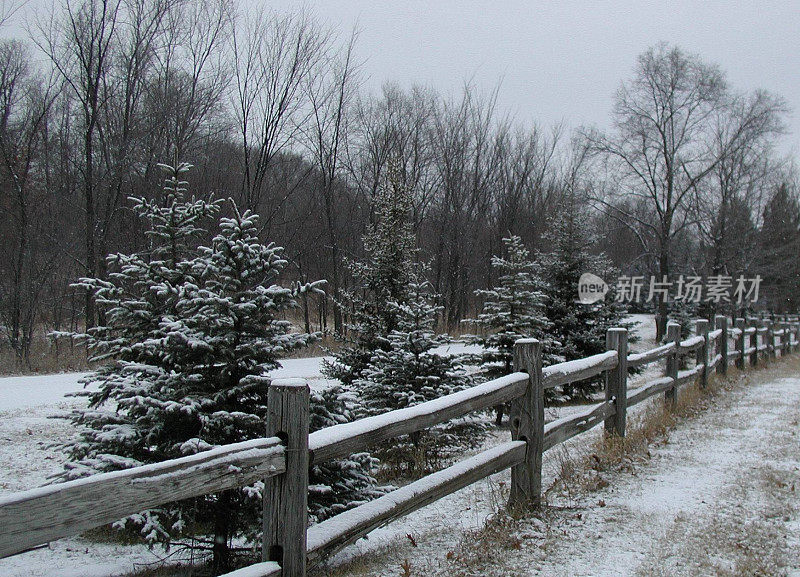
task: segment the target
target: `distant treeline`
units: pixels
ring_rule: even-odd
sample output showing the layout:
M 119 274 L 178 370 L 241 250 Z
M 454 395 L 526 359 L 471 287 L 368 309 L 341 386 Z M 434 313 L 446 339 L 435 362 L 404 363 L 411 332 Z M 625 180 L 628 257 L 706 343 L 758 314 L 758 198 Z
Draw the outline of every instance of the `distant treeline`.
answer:
M 259 213 L 262 238 L 284 246 L 291 261 L 285 281 L 328 279 L 328 298 L 309 298 L 306 327 L 344 331 L 348 312 L 337 305 L 337 296 L 352 283 L 346 262 L 363 255 L 361 239 L 373 216 L 374 199 L 385 178 L 389 162 L 397 162 L 405 185 L 413 191 L 413 223 L 422 258 L 430 262 L 430 280 L 443 302 L 440 330 L 459 330 L 460 321 L 477 311 L 476 290 L 493 286 L 491 255 L 501 253 L 503 237 L 519 235 L 531 251 L 548 250 L 543 239 L 553 216 L 564 206 L 587 205 L 596 237 L 592 250 L 606 253 L 625 274 L 761 274 L 770 310 L 796 309 L 798 277 L 798 231 L 797 178 L 791 161 L 774 152 L 787 111 L 782 99 L 762 91 L 743 94 L 728 86 L 720 69 L 674 47 L 660 45 L 644 53 L 616 96 L 612 131 L 606 135 L 586 128 L 569 135 L 562 126 L 544 127 L 518 122 L 497 107 L 497 91 L 485 93 L 468 84 L 459 95 L 445 96 L 428 87 L 387 85 L 379 94 L 366 93 L 356 51 L 357 35 L 333 31 L 310 14 L 266 11 L 224 0 L 66 0 L 48 12 L 36 13 L 27 38 L 0 43 L 0 312 L 4 343 L 24 367 L 35 335 L 96 325 L 103 313 L 90 296 L 71 286 L 79 276 L 104 277 L 106 254 L 146 247 L 149 238 L 131 215 L 130 195 L 157 197 L 163 188 L 157 162 L 187 161 L 197 166 L 189 175 L 191 193 L 234 199 L 240 208 Z

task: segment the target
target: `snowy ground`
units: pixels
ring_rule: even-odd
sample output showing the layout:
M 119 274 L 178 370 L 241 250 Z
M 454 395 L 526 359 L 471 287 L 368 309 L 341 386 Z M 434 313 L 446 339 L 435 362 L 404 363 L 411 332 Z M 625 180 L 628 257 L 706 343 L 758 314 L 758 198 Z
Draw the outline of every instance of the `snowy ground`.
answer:
M 73 409 L 86 406 L 86 398 L 73 395 L 84 390 L 80 381 L 88 372 L 0 378 L 0 495 L 46 484 L 48 477 L 63 470 L 64 455 L 54 444 L 66 441 L 74 436 L 75 430 L 67 418 Z M 51 544 L 50 548 L 37 550 L 0 561 L 0 576 L 35 577 L 55 574 L 82 576 L 118 575 L 130 571 L 134 566 L 157 561 L 159 557 L 142 546 L 106 545 L 75 538 L 62 540 Z M 282 367 L 270 373 L 275 378 L 297 377 L 306 379 L 312 388 L 323 388 L 333 383 L 321 374 L 323 357 L 281 360 Z M 479 352 L 477 347 L 456 343 L 434 349 L 438 354 L 447 355 Z
M 54 444 L 71 438 L 76 432 L 66 418 L 72 409 L 85 405 L 86 399 L 69 395 L 81 390 L 80 380 L 86 373 L 0 378 L 0 495 L 44 484 L 49 476 L 62 470 L 64 456 Z M 422 541 L 445 547 L 466 530 L 479 528 L 504 500 L 507 473 L 497 475 L 491 480 L 479 483 L 410 516 L 404 521 L 373 532 L 369 540 L 361 542 L 339 557 L 339 561 L 362 551 L 377 551 L 384 545 L 407 541 L 406 534 L 426 536 Z M 104 545 L 78 538 L 60 540 L 45 548 L 0 561 L 0 575 L 13 576 L 62 575 L 115 575 L 130 571 L 134 565 L 156 561 L 156 555 L 139 546 Z M 304 377 L 313 388 L 322 388 L 331 383 L 320 374 L 323 357 L 282 360 L 283 367 L 271 373 L 275 377 Z M 653 347 L 651 332 L 652 316 L 637 314 L 633 320 L 641 323 L 641 341 L 634 346 L 634 351 Z M 440 354 L 457 354 L 478 351 L 475 347 L 458 344 L 442 346 L 436 351 Z M 549 418 L 555 418 L 579 409 L 575 407 L 549 411 Z M 506 441 L 507 432 L 499 432 L 488 444 Z
M 351 570 L 361 576 L 403 574 L 401 566 L 407 563 L 411 575 L 556 576 L 562 577 L 723 575 L 732 577 L 758 575 L 800 577 L 800 504 L 796 492 L 800 487 L 800 377 L 786 377 L 785 365 L 751 375 L 746 385 L 716 397 L 709 411 L 679 424 L 664 446 L 651 448 L 651 459 L 629 471 L 607 474 L 608 487 L 581 496 L 552 498 L 546 523 L 532 518 L 515 527 L 515 535 L 506 551 L 479 551 L 483 548 L 496 549 L 502 545 L 475 540 L 475 533 L 504 501 L 510 475 L 506 471 L 467 488 L 373 534 L 333 560 L 344 576 Z M 551 483 L 560 464 L 557 450 L 544 455 L 545 486 Z M 582 453 L 599 434 L 598 428 L 573 440 L 570 453 Z M 464 549 L 477 549 L 467 570 L 451 558 Z M 793 359 L 790 373 L 799 374 L 800 362 Z
M 549 530 L 565 532 L 545 550 L 513 563 L 519 575 L 529 574 L 523 567 L 532 561 L 538 564 L 541 574 L 554 576 L 697 575 L 800 575 L 800 505 L 795 488 L 800 487 L 800 377 L 777 377 L 778 371 L 770 370 L 752 375 L 742 389 L 716 397 L 714 406 L 698 418 L 683 423 L 671 434 L 667 445 L 653 450 L 651 461 L 634 474 L 616 474 L 608 487 L 575 505 L 581 512 L 581 521 L 576 523 L 573 516 L 561 518 L 562 524 Z M 795 372 L 800 365 L 793 361 Z
M 641 352 L 655 347 L 656 327 L 655 320 L 653 314 L 633 314 L 628 316 L 626 320 L 634 325 L 630 330 L 640 339 L 637 342 L 632 344 L 630 348 L 632 352 Z

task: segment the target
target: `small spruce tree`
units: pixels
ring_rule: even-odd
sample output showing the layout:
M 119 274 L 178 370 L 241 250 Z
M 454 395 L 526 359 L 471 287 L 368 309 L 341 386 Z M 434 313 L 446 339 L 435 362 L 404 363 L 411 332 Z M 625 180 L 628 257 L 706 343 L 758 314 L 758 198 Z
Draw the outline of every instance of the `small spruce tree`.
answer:
M 491 265 L 498 277 L 494 288 L 477 290 L 474 294 L 483 300 L 482 310 L 476 318 L 463 321 L 480 329 L 480 334 L 471 338 L 471 342 L 481 345 L 485 350 L 480 356 L 482 375 L 489 379 L 513 373 L 513 351 L 516 340 L 523 338 L 537 338 L 541 340 L 546 353 L 544 360 L 545 365 L 557 362 L 558 358 L 553 356 L 553 349 L 549 333 L 550 323 L 544 311 L 545 286 L 537 272 L 535 263 L 530 259 L 530 253 L 519 236 L 514 235 L 503 239 L 504 255 L 493 255 Z M 504 406 L 495 407 L 497 425 L 501 424 L 504 411 Z
M 411 206 L 411 191 L 403 185 L 397 166 L 392 163 L 386 182 L 376 197 L 373 224 L 364 238 L 366 259 L 349 264 L 356 286 L 347 292 L 343 309 L 350 311 L 348 343 L 324 368 L 327 376 L 338 379 L 358 396 L 360 404 L 356 411 L 359 416 L 370 416 L 415 405 L 464 388 L 472 383 L 457 358 L 437 355 L 431 350 L 440 343 L 433 331 L 441 307 L 435 305 L 436 296 L 423 279 L 426 267 L 416 262 L 418 253 L 408 216 Z M 474 427 L 464 425 L 472 434 L 459 440 L 452 432 L 453 426 L 439 427 L 429 435 L 415 434 L 410 439 L 388 444 L 375 453 L 382 459 L 418 471 L 421 463 L 431 464 L 433 446 L 437 456 L 479 439 Z
M 372 473 L 378 467 L 379 461 L 369 453 L 363 452 L 345 458 L 312 465 L 309 474 L 309 514 L 311 523 L 317 523 L 383 495 L 394 487 L 386 485 L 379 485 Z M 333 386 L 320 391 L 312 390 L 310 397 L 310 414 L 309 431 L 313 432 L 328 427 L 356 420 L 355 408 L 361 403 L 354 394 L 339 386 Z
M 436 354 L 433 349 L 442 342 L 435 335 L 433 329 L 441 307 L 434 305 L 429 283 L 413 281 L 408 285 L 408 296 L 404 302 L 390 301 L 386 304 L 396 313 L 397 327 L 386 336 L 388 349 L 376 349 L 359 378 L 353 382 L 353 387 L 361 402 L 360 411 L 364 416 L 378 415 L 393 410 L 406 408 L 450 394 L 470 386 L 474 383 L 456 358 Z M 483 426 L 467 419 L 446 424 L 384 446 L 376 454 L 400 471 L 416 474 L 434 469 L 464 448 L 475 446 L 482 437 Z
M 71 459 L 63 475 L 65 479 L 163 461 L 226 444 L 263 436 L 267 408 L 268 371 L 279 367 L 278 358 L 309 343 L 315 336 L 292 332 L 291 323 L 283 319 L 285 311 L 296 306 L 295 298 L 301 290 L 319 290 L 319 282 L 288 288 L 278 285 L 279 276 L 287 263 L 279 246 L 262 244 L 257 237 L 257 216 L 231 207 L 232 217 L 219 220 L 219 231 L 208 246 L 197 246 L 205 218 L 218 211 L 218 203 L 184 198 L 186 183 L 181 180 L 189 165 L 162 167 L 170 173 L 162 202 L 133 199 L 136 212 L 149 223 L 150 249 L 138 254 L 109 256 L 109 280 L 82 279 L 80 285 L 94 293 L 107 321 L 84 335 L 93 360 L 106 362 L 85 380 L 99 389 L 89 395 L 89 409 L 77 411 L 73 419 L 82 427 L 79 439 L 67 449 Z M 262 482 L 246 487 L 168 505 L 129 517 L 118 525 L 138 529 L 149 543 L 170 543 L 189 530 L 211 531 L 211 540 L 196 539 L 192 542 L 213 551 L 212 569 L 219 573 L 231 567 L 230 542 L 237 536 L 254 537 L 259 529 Z M 367 455 L 361 455 L 313 469 L 312 513 L 317 519 L 372 497 L 375 492 L 370 472 L 375 462 Z M 311 411 L 313 427 L 350 420 L 350 413 L 335 391 L 313 395 Z M 332 488 L 323 498 L 324 486 Z
M 349 386 L 362 375 L 374 351 L 390 349 L 390 343 L 387 337 L 398 325 L 398 309 L 388 303 L 403 303 L 408 299 L 410 283 L 416 278 L 418 252 L 413 231 L 408 220 L 411 204 L 411 191 L 403 184 L 399 169 L 392 161 L 384 186 L 379 189 L 375 201 L 373 222 L 363 239 L 366 256 L 363 260 L 354 260 L 349 263 L 349 268 L 354 280 L 353 288 L 342 292 L 340 307 L 348 315 L 347 334 L 343 336 L 345 345 L 324 368 L 327 377 L 338 379 L 344 386 Z
M 353 382 L 362 402 L 361 411 L 369 416 L 408 407 L 461 390 L 471 382 L 462 368 L 454 364 L 450 358 L 433 353 L 432 349 L 442 342 L 436 338 L 433 328 L 441 308 L 433 304 L 429 284 L 416 281 L 408 285 L 408 296 L 404 302 L 390 301 L 386 304 L 396 315 L 397 327 L 386 336 L 388 348 L 375 350 L 360 377 Z
M 625 309 L 622 304 L 616 302 L 613 281 L 619 273 L 604 255 L 591 254 L 590 249 L 593 241 L 588 216 L 573 202 L 570 207 L 558 214 L 551 222 L 543 243 L 549 250 L 539 253 L 535 261 L 544 281 L 544 312 L 547 317 L 555 349 L 550 352 L 567 361 L 594 355 L 605 351 L 606 330 L 613 327 L 630 328 L 630 323 L 624 322 Z M 610 286 L 610 292 L 601 300 L 592 304 L 581 303 L 578 299 L 578 283 L 582 273 L 591 273 L 606 280 Z M 599 388 L 602 380 L 595 378 L 586 381 L 565 385 L 562 392 L 565 400 L 585 399 Z

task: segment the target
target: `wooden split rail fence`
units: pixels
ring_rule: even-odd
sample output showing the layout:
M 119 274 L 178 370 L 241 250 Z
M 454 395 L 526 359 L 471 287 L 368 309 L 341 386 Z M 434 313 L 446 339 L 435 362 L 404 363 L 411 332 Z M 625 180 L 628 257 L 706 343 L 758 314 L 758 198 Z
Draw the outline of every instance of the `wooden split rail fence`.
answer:
M 56 539 L 74 535 L 165 503 L 240 487 L 264 479 L 264 500 L 262 562 L 227 574 L 231 577 L 304 577 L 307 566 L 366 535 L 374 529 L 497 472 L 511 468 L 510 505 L 538 506 L 542 495 L 542 453 L 603 422 L 607 433 L 625 436 L 627 409 L 661 392 L 668 404 L 675 404 L 679 386 L 698 380 L 704 388 L 712 371 L 725 375 L 731 362 L 741 369 L 797 350 L 800 345 L 800 323 L 797 318 L 780 320 L 736 319 L 731 327 L 727 317 L 717 316 L 713 330 L 706 319 L 695 321 L 695 336 L 681 341 L 679 324 L 668 323 L 666 344 L 642 353 L 629 354 L 627 329 L 613 328 L 607 332 L 607 352 L 542 368 L 541 343 L 532 339 L 518 340 L 514 352 L 514 373 L 420 405 L 308 433 L 309 389 L 302 379 L 274 380 L 268 392 L 267 438 L 223 446 L 191 456 L 29 490 L 0 498 L 0 557 L 16 554 Z M 509 441 L 315 525 L 307 527 L 308 472 L 310 464 L 345 457 L 395 437 L 406 435 L 503 403 L 511 403 Z M 544 390 L 593 377 L 605 373 L 605 400 L 582 411 L 546 424 L 544 417 Z M 665 374 L 628 391 L 628 370 L 665 359 Z M 681 370 L 683 357 L 694 357 L 694 367 Z

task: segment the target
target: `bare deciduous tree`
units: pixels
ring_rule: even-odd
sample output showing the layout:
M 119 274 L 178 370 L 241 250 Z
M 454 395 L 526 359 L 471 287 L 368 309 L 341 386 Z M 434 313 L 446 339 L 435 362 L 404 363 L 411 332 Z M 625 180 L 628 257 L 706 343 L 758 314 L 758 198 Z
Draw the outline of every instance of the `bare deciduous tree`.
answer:
M 41 296 L 53 267 L 54 254 L 46 247 L 47 208 L 51 200 L 37 175 L 36 165 L 45 143 L 43 130 L 56 90 L 55 85 L 31 69 L 29 51 L 18 41 L 4 41 L 0 46 L 0 214 L 4 215 L 1 227 L 6 257 L 0 267 L 0 314 L 8 341 L 16 356 L 18 367 L 30 367 L 30 352 L 32 339 L 38 318 Z
M 314 83 L 314 76 L 321 73 L 320 66 L 329 50 L 330 33 L 323 30 L 305 13 L 282 15 L 273 12 L 259 11 L 253 14 L 243 14 L 241 27 L 235 29 L 232 38 L 234 86 L 231 100 L 242 153 L 242 170 L 241 198 L 245 208 L 263 213 L 263 226 L 269 226 L 272 218 L 286 200 L 278 195 L 268 207 L 262 207 L 266 177 L 273 159 L 295 142 L 297 134 L 304 126 L 310 113 L 306 86 Z
M 98 225 L 96 200 L 97 186 L 97 177 L 95 172 L 97 132 L 105 103 L 107 76 L 112 63 L 112 51 L 121 3 L 117 0 L 86 0 L 76 7 L 68 1 L 64 1 L 57 12 L 52 13 L 49 21 L 39 27 L 40 35 L 34 38 L 39 46 L 50 60 L 78 101 L 82 114 L 82 162 L 80 168 L 83 184 L 85 252 L 83 265 L 87 276 L 95 277 L 98 271 L 97 234 Z M 85 320 L 87 329 L 95 325 L 95 306 L 93 296 L 87 292 L 85 299 Z
M 780 172 L 780 160 L 775 157 L 773 146 L 775 138 L 782 133 L 786 107 L 783 101 L 763 91 L 757 91 L 751 94 L 736 96 L 717 114 L 714 123 L 712 144 L 715 156 L 720 159 L 707 179 L 696 188 L 692 205 L 696 212 L 700 240 L 707 248 L 705 271 L 711 275 L 745 273 L 752 266 L 755 253 L 757 221 L 766 201 L 765 192 L 777 186 L 773 181 L 773 175 Z
M 311 117 L 304 132 L 304 140 L 318 171 L 319 184 L 318 190 L 321 197 L 328 240 L 330 283 L 334 304 L 334 330 L 341 334 L 344 328 L 342 312 L 339 307 L 340 295 L 343 280 L 341 271 L 342 259 L 340 220 L 342 216 L 337 196 L 341 168 L 340 163 L 347 134 L 348 112 L 358 88 L 358 67 L 354 59 L 354 48 L 357 35 L 354 31 L 344 49 L 329 56 L 325 74 L 309 77 L 305 87 L 311 108 Z
M 611 136 L 592 131 L 585 134 L 592 151 L 604 157 L 615 169 L 615 190 L 611 197 L 599 197 L 595 199 L 606 211 L 617 214 L 639 235 L 659 277 L 667 277 L 672 271 L 673 241 L 694 222 L 694 213 L 689 209 L 695 190 L 716 167 L 722 158 L 709 143 L 713 117 L 725 103 L 727 88 L 724 77 L 719 68 L 677 48 L 662 44 L 648 50 L 639 57 L 633 78 L 623 83 L 616 96 L 613 114 L 615 131 Z M 619 214 L 622 210 L 618 197 L 640 200 L 650 210 L 647 219 L 632 213 Z M 659 296 L 658 301 L 659 322 L 658 337 L 663 336 L 667 313 L 667 301 Z

